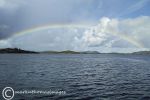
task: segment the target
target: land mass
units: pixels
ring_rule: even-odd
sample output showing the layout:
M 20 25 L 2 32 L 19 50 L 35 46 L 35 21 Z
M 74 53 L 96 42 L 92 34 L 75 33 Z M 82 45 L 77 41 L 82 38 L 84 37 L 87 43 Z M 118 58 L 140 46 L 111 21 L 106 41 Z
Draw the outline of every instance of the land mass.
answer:
M 3 49 L 0 49 L 0 54 L 5 53 L 40 53 L 53 54 L 101 54 L 99 52 L 95 51 L 88 51 L 80 52 L 68 50 L 64 51 L 50 51 L 38 52 L 32 51 L 24 50 L 17 48 L 7 48 Z
M 146 55 L 150 55 L 150 51 L 140 51 L 138 52 L 133 52 L 133 54 L 139 54 Z
M 97 51 L 86 51 L 80 52 L 68 50 L 64 51 L 50 51 L 40 52 L 43 53 L 56 54 L 101 54 Z
M 146 55 L 150 55 L 150 51 L 141 51 L 130 53 L 101 53 L 97 51 L 81 51 L 83 52 L 75 51 L 68 50 L 64 51 L 50 51 L 38 52 L 32 51 L 24 50 L 17 48 L 7 48 L 3 49 L 0 49 L 0 54 L 5 53 L 25 53 L 23 54 L 37 53 L 35 54 L 39 53 L 54 54 L 133 54 Z
M 16 48 L 6 48 L 4 49 L 0 49 L 0 53 L 37 53 L 39 52 L 29 51 Z

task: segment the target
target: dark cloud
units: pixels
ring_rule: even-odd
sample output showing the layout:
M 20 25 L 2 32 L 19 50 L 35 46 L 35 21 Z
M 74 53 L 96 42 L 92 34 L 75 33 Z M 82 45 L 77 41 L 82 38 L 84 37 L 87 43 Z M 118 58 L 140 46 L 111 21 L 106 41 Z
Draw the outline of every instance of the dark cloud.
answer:
M 3 8 L 0 8 L 0 39 L 7 38 L 13 34 L 15 32 L 19 30 L 21 30 L 23 23 L 24 20 L 23 19 L 24 14 L 23 13 L 23 7 L 19 6 L 21 7 L 14 8 L 10 7 L 12 8 L 6 7 L 5 9 L 5 5 Z

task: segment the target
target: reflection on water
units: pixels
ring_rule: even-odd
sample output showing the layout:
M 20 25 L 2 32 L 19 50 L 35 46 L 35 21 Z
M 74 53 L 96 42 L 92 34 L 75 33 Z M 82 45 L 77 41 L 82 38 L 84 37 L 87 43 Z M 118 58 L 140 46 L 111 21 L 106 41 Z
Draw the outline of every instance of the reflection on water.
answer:
M 96 54 L 77 54 L 73 55 L 69 54 L 63 55 L 64 54 L 57 55 L 35 54 L 0 54 L 0 87 L 1 91 L 4 87 L 8 86 L 12 87 L 17 90 L 21 90 L 25 89 L 48 90 L 48 89 L 55 90 L 61 90 L 66 91 L 66 95 L 19 95 L 14 97 L 15 99 L 48 100 L 52 99 L 61 100 L 71 100 L 69 99 L 78 100 L 138 100 L 150 100 L 150 57 L 142 55 L 130 55 Z

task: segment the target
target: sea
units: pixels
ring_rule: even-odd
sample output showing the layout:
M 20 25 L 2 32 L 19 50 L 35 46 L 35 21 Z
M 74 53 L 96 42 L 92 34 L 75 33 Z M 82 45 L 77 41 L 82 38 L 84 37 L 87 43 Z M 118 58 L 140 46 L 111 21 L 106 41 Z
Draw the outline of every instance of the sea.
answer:
M 0 54 L 0 100 L 4 100 L 12 96 L 11 100 L 150 100 L 150 55 L 144 55 L 122 54 Z M 7 92 L 6 89 L 11 88 L 13 92 L 9 90 Z

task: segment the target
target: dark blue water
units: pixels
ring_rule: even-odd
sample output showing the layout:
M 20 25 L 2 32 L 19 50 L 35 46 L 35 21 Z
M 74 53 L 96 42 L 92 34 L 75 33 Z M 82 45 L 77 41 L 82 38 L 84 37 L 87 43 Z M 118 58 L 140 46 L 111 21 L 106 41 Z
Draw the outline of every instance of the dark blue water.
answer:
M 16 95 L 13 100 L 21 100 L 19 99 L 26 100 L 150 100 L 150 56 L 142 55 L 126 55 L 104 54 L 71 54 L 50 55 L 44 54 L 0 54 L 0 86 L 1 92 L 3 88 L 8 86 L 13 88 L 15 90 L 29 90 L 33 89 L 38 90 L 59 90 L 66 91 L 66 94 L 62 95 Z M 0 98 L 1 100 L 1 95 Z

